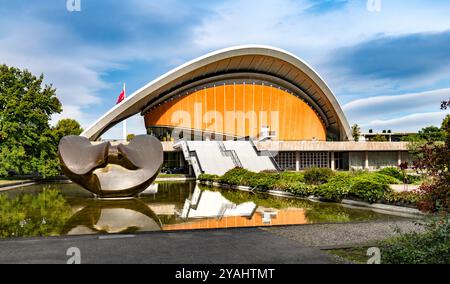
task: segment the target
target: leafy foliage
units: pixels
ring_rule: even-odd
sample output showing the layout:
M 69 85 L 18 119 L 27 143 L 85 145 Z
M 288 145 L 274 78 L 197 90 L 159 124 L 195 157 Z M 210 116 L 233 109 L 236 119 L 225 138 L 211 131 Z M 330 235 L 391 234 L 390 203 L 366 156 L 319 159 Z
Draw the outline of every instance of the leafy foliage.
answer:
M 422 225 L 426 229 L 425 233 L 417 233 L 403 234 L 400 236 L 385 242 L 382 247 L 382 262 L 388 264 L 450 264 L 450 225 L 448 216 L 441 219 L 428 221 L 428 222 Z
M 394 167 L 387 167 L 378 171 L 377 173 L 393 177 L 399 180 L 402 180 L 403 178 L 403 174 L 398 168 Z
M 359 140 L 359 138 L 361 134 L 361 129 L 358 124 L 354 124 L 351 128 L 352 134 L 352 138 L 353 136 L 354 141 L 358 142 Z
M 372 177 L 367 175 L 368 176 L 358 176 L 352 179 L 352 183 L 351 188 L 349 192 L 349 196 L 355 197 L 362 200 L 370 203 L 374 203 L 382 199 L 385 194 L 391 192 L 391 190 L 388 183 L 384 182 L 376 177 Z
M 333 175 L 334 177 L 334 173 L 331 169 L 327 168 L 313 168 L 306 170 L 304 173 L 305 182 L 308 184 L 313 185 L 317 185 L 326 183 Z
M 372 142 L 387 142 L 387 139 L 385 135 L 378 134 L 376 135 L 372 138 L 369 140 Z
M 447 118 L 442 122 L 442 130 L 444 131 L 445 141 L 444 143 L 437 143 L 430 141 L 418 146 L 415 152 L 416 154 L 416 159 L 414 162 L 414 167 L 420 171 L 425 171 L 430 178 L 430 183 L 426 183 L 422 184 L 419 190 L 424 196 L 424 200 L 420 202 L 420 206 L 423 210 L 430 211 L 444 211 L 448 212 L 450 208 L 450 199 L 449 195 L 450 189 L 450 124 Z M 450 105 L 450 100 L 442 103 L 442 108 L 445 109 Z
M 203 182 L 214 182 L 218 180 L 219 178 L 219 176 L 218 175 L 206 174 L 201 174 L 200 176 L 199 174 L 198 180 L 202 181 Z
M 347 173 L 340 173 L 335 176 L 331 178 L 328 182 L 319 186 L 316 191 L 315 194 L 320 197 L 327 200 L 334 201 L 339 201 L 345 198 L 349 193 L 351 189 L 352 183 L 352 175 Z
M 60 101 L 56 98 L 55 90 L 51 86 L 43 85 L 43 75 L 36 77 L 26 70 L 23 71 L 16 68 L 0 65 L 0 154 L 0 176 L 6 176 L 9 169 L 19 173 L 28 174 L 36 173 L 51 166 L 44 160 L 52 154 L 50 144 L 54 142 L 49 124 L 51 115 L 62 112 Z
M 56 91 L 52 86 L 43 85 L 44 76 L 36 77 L 26 70 L 22 70 L 4 65 L 0 65 L 0 176 L 7 176 L 9 171 L 21 174 L 39 174 L 45 177 L 57 176 L 60 172 L 57 156 L 57 148 L 59 141 L 63 136 L 72 134 L 77 135 L 81 133 L 81 128 L 76 121 L 66 119 L 61 121 L 52 129 L 49 124 L 51 116 L 62 111 L 61 104 L 56 96 Z

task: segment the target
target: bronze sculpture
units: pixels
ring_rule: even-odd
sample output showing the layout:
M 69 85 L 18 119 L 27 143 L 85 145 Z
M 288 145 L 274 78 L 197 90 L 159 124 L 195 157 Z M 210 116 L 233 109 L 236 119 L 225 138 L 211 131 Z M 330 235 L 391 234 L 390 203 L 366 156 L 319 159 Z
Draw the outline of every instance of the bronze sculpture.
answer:
M 79 136 L 67 136 L 61 139 L 59 146 L 59 156 L 62 169 L 66 176 L 76 183 L 93 193 L 97 196 L 103 198 L 111 198 L 132 197 L 148 188 L 156 178 L 160 171 L 163 163 L 163 149 L 159 140 L 152 136 L 144 135 L 140 135 L 135 137 L 128 145 L 120 144 L 117 146 L 112 146 L 110 142 L 103 142 L 94 146 L 87 138 Z

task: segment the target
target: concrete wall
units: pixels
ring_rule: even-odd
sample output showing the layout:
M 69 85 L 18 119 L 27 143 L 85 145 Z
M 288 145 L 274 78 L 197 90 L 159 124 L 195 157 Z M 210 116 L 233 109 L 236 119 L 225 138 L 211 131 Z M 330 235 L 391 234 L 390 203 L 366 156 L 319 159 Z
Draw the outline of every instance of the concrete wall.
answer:
M 396 167 L 399 165 L 398 160 L 398 152 L 369 152 L 369 169 L 372 170 L 376 170 L 385 167 Z
M 365 152 L 350 152 L 349 155 L 349 169 L 355 169 L 353 170 L 363 169 L 364 167 Z
M 400 152 L 400 158 L 398 151 L 390 151 L 388 152 L 368 152 L 368 164 L 369 170 L 375 170 L 380 169 L 386 167 L 397 167 L 400 161 L 403 162 L 408 162 L 409 165 L 412 165 L 414 158 L 409 152 L 403 151 Z M 366 152 L 349 152 L 349 168 L 356 170 L 361 169 L 365 169 L 366 163 L 365 165 Z

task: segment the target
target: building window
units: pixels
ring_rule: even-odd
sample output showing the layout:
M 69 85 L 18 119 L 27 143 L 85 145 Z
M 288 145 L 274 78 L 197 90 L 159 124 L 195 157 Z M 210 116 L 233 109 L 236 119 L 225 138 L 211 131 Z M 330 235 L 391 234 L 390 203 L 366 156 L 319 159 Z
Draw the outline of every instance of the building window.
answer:
M 291 170 L 295 171 L 296 169 L 296 152 L 280 152 L 275 158 L 275 159 L 279 166 L 282 170 Z
M 327 152 L 300 152 L 299 163 L 300 169 L 305 169 L 317 167 L 318 168 L 328 168 L 329 166 L 329 153 Z
M 315 167 L 320 168 L 326 168 L 330 167 L 329 159 L 330 159 L 328 152 L 299 152 L 299 169 L 302 170 Z M 283 170 L 287 170 L 289 171 L 296 170 L 296 158 L 297 152 L 280 152 L 275 158 L 275 159 L 279 166 Z

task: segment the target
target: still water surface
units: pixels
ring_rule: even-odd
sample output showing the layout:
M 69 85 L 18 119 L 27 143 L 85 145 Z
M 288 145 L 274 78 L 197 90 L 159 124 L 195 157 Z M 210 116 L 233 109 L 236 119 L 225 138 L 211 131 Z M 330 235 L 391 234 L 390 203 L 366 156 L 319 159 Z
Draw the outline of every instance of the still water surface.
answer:
M 136 198 L 117 200 L 96 200 L 89 192 L 74 184 L 41 184 L 16 189 L 0 194 L 0 238 L 14 237 L 119 233 L 131 233 L 149 231 L 166 231 L 245 227 L 252 227 L 301 224 L 328 222 L 346 222 L 372 220 L 398 219 L 398 217 L 376 213 L 369 210 L 346 208 L 341 205 L 320 203 L 304 200 L 280 198 L 259 194 L 201 186 L 192 181 L 182 183 L 160 183 L 154 185 Z

